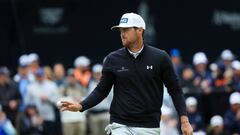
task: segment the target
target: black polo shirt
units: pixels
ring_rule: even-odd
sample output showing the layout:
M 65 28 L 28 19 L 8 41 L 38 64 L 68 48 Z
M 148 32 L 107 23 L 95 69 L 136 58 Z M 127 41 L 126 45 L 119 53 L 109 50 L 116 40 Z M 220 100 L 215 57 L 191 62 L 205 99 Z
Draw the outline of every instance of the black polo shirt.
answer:
M 83 107 L 82 111 L 83 111 L 92 107 L 99 103 L 107 96 L 111 89 L 112 85 L 114 85 L 114 94 L 110 109 L 111 118 L 110 119 L 111 122 L 115 122 L 129 126 L 137 127 L 141 127 L 152 128 L 159 127 L 161 111 L 160 109 L 162 104 L 163 96 L 163 83 L 168 89 L 168 91 L 172 98 L 177 111 L 179 115 L 186 115 L 186 109 L 185 100 L 177 77 L 174 71 L 170 58 L 165 51 L 155 48 L 151 46 L 145 45 L 142 51 L 137 58 L 133 57 L 126 48 L 122 48 L 109 54 L 104 61 L 101 81 L 92 93 L 81 103 Z

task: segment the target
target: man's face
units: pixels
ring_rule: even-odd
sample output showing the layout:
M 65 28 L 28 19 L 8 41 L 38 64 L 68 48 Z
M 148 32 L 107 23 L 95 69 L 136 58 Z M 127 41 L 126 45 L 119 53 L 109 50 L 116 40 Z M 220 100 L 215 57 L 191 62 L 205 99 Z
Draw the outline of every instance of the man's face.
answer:
M 37 76 L 36 74 L 36 80 L 39 82 L 41 82 L 45 80 L 45 76 Z
M 180 57 L 176 56 L 172 56 L 174 57 L 171 57 L 171 59 L 174 65 L 175 64 L 177 65 L 180 64 L 181 60 Z
M 30 68 L 33 73 L 35 73 L 39 67 L 39 62 L 37 61 L 35 61 L 30 64 Z
M 224 60 L 224 64 L 225 66 L 229 66 L 232 62 L 232 60 Z
M 122 43 L 124 47 L 129 47 L 130 44 L 134 44 L 138 39 L 138 33 L 136 28 L 132 28 L 132 27 L 130 28 L 119 28 L 121 40 L 122 40 Z
M 7 75 L 1 75 L 0 73 L 0 85 L 4 85 L 7 81 L 8 78 Z
M 100 79 L 102 75 L 102 73 L 100 72 L 96 72 L 98 73 L 93 73 L 93 78 L 97 80 L 101 80 Z
M 234 70 L 234 75 L 238 76 L 239 78 L 240 76 L 240 70 L 238 69 L 239 70 Z
M 221 125 L 213 127 L 213 131 L 215 134 L 219 134 L 223 131 L 224 127 L 223 125 Z
M 191 105 L 187 107 L 187 111 L 190 113 L 193 113 L 197 111 L 197 106 L 195 105 Z
M 240 110 L 240 104 L 236 103 L 235 104 L 231 104 L 231 110 L 235 112 L 238 112 L 236 111 Z
M 77 79 L 73 76 L 75 75 L 69 75 L 67 78 L 69 84 L 71 85 L 75 85 L 77 83 Z
M 23 76 L 27 76 L 29 71 L 27 70 L 29 70 L 28 67 L 19 67 L 18 69 L 18 73 Z
M 206 64 L 202 63 L 201 63 L 197 65 L 196 64 L 196 68 L 198 72 L 204 72 L 206 69 Z
M 54 74 L 57 79 L 62 79 L 63 78 L 65 74 L 65 70 L 62 64 L 56 64 L 53 69 Z

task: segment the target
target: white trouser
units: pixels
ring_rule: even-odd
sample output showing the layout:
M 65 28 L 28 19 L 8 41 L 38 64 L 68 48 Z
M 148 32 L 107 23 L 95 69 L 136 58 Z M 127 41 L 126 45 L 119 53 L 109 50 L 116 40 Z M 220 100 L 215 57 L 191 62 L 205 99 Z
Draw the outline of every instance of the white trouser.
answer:
M 160 135 L 160 128 L 145 128 L 135 127 L 131 127 L 117 123 L 111 123 L 113 124 L 109 124 L 105 129 L 108 135 L 112 134 L 110 135 Z

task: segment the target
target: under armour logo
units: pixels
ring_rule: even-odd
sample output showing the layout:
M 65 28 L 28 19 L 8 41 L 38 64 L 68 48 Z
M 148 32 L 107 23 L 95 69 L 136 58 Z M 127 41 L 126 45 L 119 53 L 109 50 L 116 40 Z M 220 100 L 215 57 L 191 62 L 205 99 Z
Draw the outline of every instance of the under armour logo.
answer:
M 147 70 L 152 69 L 153 69 L 153 66 L 152 65 L 148 66 L 150 65 L 147 65 Z

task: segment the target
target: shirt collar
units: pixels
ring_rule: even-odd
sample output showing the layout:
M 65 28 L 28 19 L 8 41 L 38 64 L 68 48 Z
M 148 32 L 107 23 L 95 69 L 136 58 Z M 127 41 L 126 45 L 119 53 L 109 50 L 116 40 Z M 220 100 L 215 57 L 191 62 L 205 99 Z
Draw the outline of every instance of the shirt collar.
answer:
M 142 48 L 137 52 L 133 52 L 128 49 L 127 49 L 132 56 L 133 54 L 134 59 L 135 57 L 135 60 L 142 51 L 144 47 L 143 45 Z

